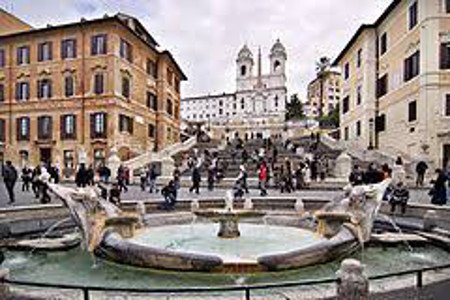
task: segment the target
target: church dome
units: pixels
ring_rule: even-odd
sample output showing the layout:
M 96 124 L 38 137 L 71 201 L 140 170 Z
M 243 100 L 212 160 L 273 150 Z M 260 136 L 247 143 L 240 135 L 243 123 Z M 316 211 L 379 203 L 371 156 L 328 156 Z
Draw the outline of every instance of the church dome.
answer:
M 277 39 L 274 45 L 272 46 L 271 51 L 271 55 L 279 55 L 286 56 L 286 50 L 282 43 L 281 44 L 280 39 Z
M 253 60 L 253 56 L 251 51 L 250 50 L 247 45 L 244 45 L 240 51 L 239 50 L 238 56 L 238 60 L 246 59 L 250 59 Z

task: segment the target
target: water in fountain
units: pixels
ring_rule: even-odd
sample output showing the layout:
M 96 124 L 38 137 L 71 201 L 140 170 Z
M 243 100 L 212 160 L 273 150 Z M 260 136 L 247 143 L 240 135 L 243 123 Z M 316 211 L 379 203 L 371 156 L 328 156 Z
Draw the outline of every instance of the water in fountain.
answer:
M 72 220 L 72 218 L 70 217 L 58 221 L 56 222 L 47 229 L 39 238 L 42 241 L 55 230 L 60 226 L 65 223 Z M 32 248 L 29 253 L 30 255 L 34 253 L 36 251 L 37 247 L 38 246 L 36 246 Z
M 380 217 L 391 224 L 394 230 L 398 232 L 399 234 L 403 235 L 403 231 L 402 230 L 392 218 L 384 214 L 379 214 Z M 410 245 L 408 241 L 404 240 L 401 240 L 410 252 L 414 252 L 414 250 L 412 246 Z

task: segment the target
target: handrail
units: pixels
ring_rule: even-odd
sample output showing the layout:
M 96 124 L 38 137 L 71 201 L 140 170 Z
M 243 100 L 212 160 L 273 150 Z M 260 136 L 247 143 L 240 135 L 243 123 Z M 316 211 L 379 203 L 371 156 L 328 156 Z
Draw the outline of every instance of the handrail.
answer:
M 118 292 L 137 293 L 141 294 L 145 293 L 149 294 L 174 293 L 203 293 L 226 292 L 245 292 L 245 299 L 250 300 L 250 292 L 253 290 L 264 290 L 278 288 L 306 286 L 335 283 L 338 282 L 339 278 L 326 278 L 300 281 L 296 282 L 290 282 L 263 284 L 235 286 L 207 287 L 191 287 L 169 288 L 156 288 L 152 289 L 136 288 L 115 288 L 96 286 L 89 286 L 32 282 L 17 280 L 13 280 L 6 278 L 0 278 L 0 283 L 5 284 L 46 288 L 70 290 L 82 290 L 85 300 L 89 300 L 89 291 L 101 291 Z M 368 280 L 377 280 L 408 275 L 416 274 L 416 286 L 420 289 L 423 285 L 423 272 L 436 271 L 450 268 L 450 264 L 441 265 L 421 268 L 370 276 Z

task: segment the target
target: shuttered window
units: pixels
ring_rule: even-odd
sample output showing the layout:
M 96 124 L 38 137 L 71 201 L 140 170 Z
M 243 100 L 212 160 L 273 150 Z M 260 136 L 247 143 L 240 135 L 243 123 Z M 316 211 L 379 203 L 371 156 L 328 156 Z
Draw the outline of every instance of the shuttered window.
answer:
M 0 119 L 0 142 L 5 142 L 6 140 L 6 121 L 4 119 Z
M 61 58 L 63 59 L 67 59 L 76 58 L 77 56 L 77 43 L 76 39 L 66 39 L 61 42 Z
M 408 104 L 408 121 L 411 122 L 416 121 L 417 119 L 417 102 L 415 101 L 413 101 Z
M 48 61 L 52 60 L 52 55 L 53 57 L 52 50 L 52 42 L 46 42 L 38 44 L 38 61 L 40 62 L 44 61 Z
M 119 131 L 122 132 L 128 132 L 129 134 L 133 134 L 134 125 L 133 122 L 133 118 L 129 117 L 125 115 L 120 114 L 119 117 Z
M 60 125 L 61 139 L 65 140 L 70 139 L 76 139 L 76 135 L 77 121 L 76 115 L 70 114 L 66 115 L 62 115 L 60 121 Z
M 16 118 L 16 128 L 17 140 L 20 141 L 29 141 L 30 137 L 30 119 L 27 117 Z
M 5 100 L 5 88 L 4 84 L 0 84 L 0 103 L 4 102 Z
M 38 80 L 37 85 L 38 86 L 37 97 L 40 99 L 47 99 L 52 97 L 52 81 L 49 79 L 41 79 L 43 80 Z
M 107 53 L 107 35 L 105 34 L 100 34 L 92 36 L 91 41 L 91 55 L 102 55 Z
M 103 73 L 96 73 L 94 77 L 94 90 L 95 94 L 100 95 L 104 93 L 104 77 Z
M 4 49 L 0 49 L 0 68 L 3 68 L 5 66 L 6 62 L 5 51 Z
M 31 63 L 30 62 L 30 47 L 28 46 L 22 46 L 17 48 L 17 65 L 22 65 Z
M 417 76 L 420 72 L 420 51 L 417 51 L 412 55 L 406 59 L 405 58 L 404 65 L 404 81 L 407 82 Z
M 377 84 L 377 96 L 378 98 L 382 97 L 388 93 L 388 74 L 386 74 L 384 75 L 378 79 Z
M 90 126 L 91 138 L 95 139 L 96 138 L 106 138 L 107 136 L 107 114 L 102 112 L 98 113 L 95 113 L 91 114 L 90 119 Z
M 147 107 L 155 111 L 157 110 L 157 96 L 153 93 L 151 92 L 147 92 Z
M 64 79 L 64 85 L 65 93 L 65 97 L 70 97 L 74 95 L 74 77 L 72 76 L 66 76 Z
M 39 117 L 38 118 L 38 139 L 45 139 L 43 140 L 51 139 L 52 137 L 52 117 L 50 116 L 41 116 Z
M 440 68 L 443 69 L 450 69 L 450 43 L 442 43 L 440 49 Z
M 19 101 L 25 101 L 29 99 L 30 97 L 29 82 L 20 82 L 16 83 L 16 100 Z

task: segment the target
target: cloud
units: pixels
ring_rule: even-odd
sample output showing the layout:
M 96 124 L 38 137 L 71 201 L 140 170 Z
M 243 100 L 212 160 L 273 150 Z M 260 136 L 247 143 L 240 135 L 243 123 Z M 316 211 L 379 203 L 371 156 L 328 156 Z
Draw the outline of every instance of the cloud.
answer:
M 244 43 L 248 43 L 249 47 L 256 53 L 258 46 L 262 46 L 264 67 L 268 69 L 268 55 L 273 42 L 279 37 L 288 50 L 288 89 L 290 94 L 298 93 L 305 98 L 307 85 L 315 76 L 315 62 L 321 55 L 336 57 L 362 23 L 373 22 L 389 4 L 392 0 L 316 0 L 312 1 L 300 0 L 92 0 L 14 0 L 14 13 L 33 25 L 40 27 L 50 23 L 54 24 L 74 21 L 82 17 L 90 18 L 99 17 L 106 13 L 111 14 L 120 11 L 133 15 L 140 19 L 162 47 L 171 51 L 189 78 L 182 88 L 183 96 L 189 96 L 233 91 L 235 87 L 235 62 L 237 53 Z M 0 4 L 5 5 L 5 0 L 0 0 Z

